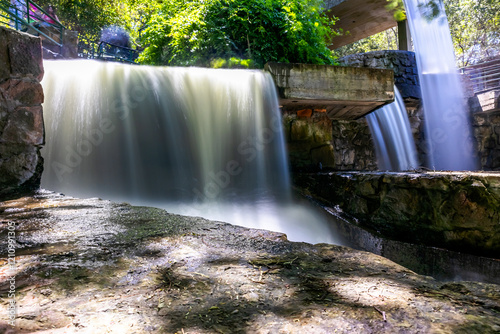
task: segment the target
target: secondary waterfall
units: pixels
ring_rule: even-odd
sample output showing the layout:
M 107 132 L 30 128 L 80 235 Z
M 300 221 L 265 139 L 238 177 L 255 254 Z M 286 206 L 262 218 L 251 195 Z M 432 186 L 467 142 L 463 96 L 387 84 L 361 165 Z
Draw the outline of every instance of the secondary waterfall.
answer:
M 416 148 L 412 134 L 411 129 L 403 99 L 397 87 L 394 87 L 395 95 L 395 102 L 385 106 L 366 116 L 374 144 L 378 162 L 378 166 L 379 170 L 399 171 L 409 170 L 418 168 Z
M 332 234 L 325 222 L 298 208 L 290 200 L 290 183 L 276 89 L 270 75 L 261 71 L 136 66 L 92 61 L 45 61 L 45 78 L 42 82 L 45 94 L 44 108 L 46 131 L 46 145 L 42 152 L 45 162 L 42 187 L 80 197 L 99 197 L 161 207 L 177 213 L 201 216 L 247 226 L 268 229 L 287 233 L 290 239 L 314 242 L 334 242 Z
M 454 51 L 447 19 L 443 4 L 440 0 L 431 1 L 427 0 L 405 0 L 406 12 L 413 40 L 416 56 L 423 101 L 426 131 L 426 140 L 428 144 L 429 168 L 441 170 L 474 170 L 478 167 L 475 158 L 472 131 L 470 121 L 465 104 L 465 100 L 463 90 L 455 63 Z

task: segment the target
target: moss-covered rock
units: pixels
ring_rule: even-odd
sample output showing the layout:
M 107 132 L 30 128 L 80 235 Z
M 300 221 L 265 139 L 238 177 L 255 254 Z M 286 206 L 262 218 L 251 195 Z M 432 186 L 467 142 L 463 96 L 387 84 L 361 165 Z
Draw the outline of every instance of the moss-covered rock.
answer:
M 500 258 L 500 194 L 499 190 L 500 174 L 443 172 L 413 173 L 369 173 L 350 172 L 346 173 L 329 173 L 301 175 L 295 175 L 297 184 L 327 202 L 338 206 L 347 213 L 356 217 L 363 226 L 379 232 L 384 236 L 398 240 L 423 244 L 492 257 Z

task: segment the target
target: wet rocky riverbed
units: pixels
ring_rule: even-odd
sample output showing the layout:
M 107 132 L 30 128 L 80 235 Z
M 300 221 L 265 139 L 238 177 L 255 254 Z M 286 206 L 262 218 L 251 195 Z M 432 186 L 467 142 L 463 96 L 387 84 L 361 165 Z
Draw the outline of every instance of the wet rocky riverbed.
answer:
M 306 333 L 500 333 L 500 286 L 475 282 L 439 282 L 430 277 L 421 276 L 380 256 L 336 245 L 289 242 L 284 234 L 240 227 L 204 219 L 174 215 L 159 209 L 133 206 L 96 199 L 77 199 L 43 191 L 35 195 L 0 203 L 0 296 L 0 333 Z M 9 279 L 15 275 L 17 311 L 14 328 L 8 324 Z M 10 268 L 8 261 L 8 226 L 15 226 L 15 268 Z

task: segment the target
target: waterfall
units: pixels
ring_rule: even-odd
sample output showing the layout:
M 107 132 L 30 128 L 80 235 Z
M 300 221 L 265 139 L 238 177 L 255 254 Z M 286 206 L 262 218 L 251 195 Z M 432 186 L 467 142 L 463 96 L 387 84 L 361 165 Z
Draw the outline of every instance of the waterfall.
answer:
M 96 197 L 165 208 L 171 212 L 205 217 L 247 226 L 269 229 L 287 233 L 290 239 L 313 242 L 333 242 L 331 234 L 324 221 L 312 219 L 309 214 L 297 211 L 290 199 L 290 182 L 281 120 L 275 86 L 270 75 L 262 71 L 139 66 L 79 60 L 44 62 L 45 76 L 42 82 L 45 94 L 44 111 L 46 131 L 46 144 L 42 152 L 45 161 L 42 187 L 78 197 Z
M 422 99 L 425 117 L 425 133 L 429 156 L 428 167 L 432 169 L 443 170 L 475 170 L 477 165 L 475 158 L 470 116 L 467 111 L 463 90 L 458 72 L 456 67 L 452 41 L 444 6 L 440 0 L 405 0 L 406 11 L 415 50 L 422 94 Z
M 378 168 L 381 170 L 396 171 L 402 171 L 414 169 L 418 167 L 416 148 L 412 134 L 411 129 L 403 99 L 397 87 L 394 87 L 395 95 L 395 102 L 387 105 L 366 116 L 374 144 L 378 162 Z

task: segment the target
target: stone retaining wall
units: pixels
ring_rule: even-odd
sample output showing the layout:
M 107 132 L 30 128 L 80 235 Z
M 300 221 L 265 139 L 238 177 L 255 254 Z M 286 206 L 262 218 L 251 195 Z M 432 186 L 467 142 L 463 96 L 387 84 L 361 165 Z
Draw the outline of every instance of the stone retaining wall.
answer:
M 44 143 L 44 129 L 42 109 L 42 104 L 44 96 L 40 82 L 43 76 L 42 52 L 40 39 L 27 34 L 18 32 L 4 27 L 0 27 L 0 200 L 29 192 L 39 187 L 43 164 L 40 149 Z
M 294 183 L 305 191 L 329 206 L 338 206 L 346 213 L 355 217 L 361 226 L 379 233 L 385 237 L 397 240 L 445 248 L 462 252 L 500 258 L 500 173 L 468 173 L 446 172 L 412 173 L 364 173 L 350 172 L 340 173 L 301 174 L 294 176 Z
M 377 166 L 373 144 L 367 123 L 364 118 L 354 121 L 330 120 L 325 111 L 320 109 L 304 109 L 296 112 L 284 111 L 283 118 L 288 154 L 293 171 L 317 171 L 322 169 L 341 170 L 376 170 Z
M 484 170 L 489 170 L 500 171 L 500 111 L 496 111 L 494 112 L 478 113 L 474 114 L 473 123 L 474 134 L 477 142 L 480 164 Z

